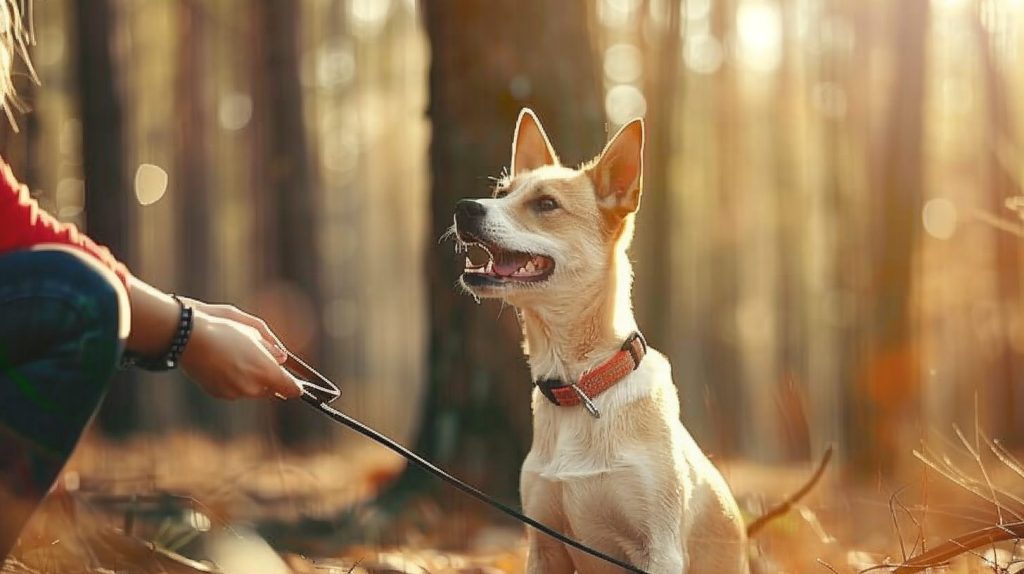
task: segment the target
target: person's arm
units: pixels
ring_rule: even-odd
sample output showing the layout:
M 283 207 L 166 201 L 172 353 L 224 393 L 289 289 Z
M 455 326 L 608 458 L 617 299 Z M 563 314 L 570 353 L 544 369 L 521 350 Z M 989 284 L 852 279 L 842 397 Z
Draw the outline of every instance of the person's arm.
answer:
M 280 365 L 285 359 L 284 347 L 262 320 L 225 305 L 212 305 L 188 299 L 194 310 L 193 331 L 179 362 L 187 374 L 209 393 L 222 398 L 257 397 L 280 395 L 286 397 L 298 396 L 301 392 L 290 376 Z M 72 225 L 60 222 L 40 207 L 14 176 L 9 166 L 0 159 L 0 253 L 48 244 L 69 246 L 83 251 L 113 271 L 125 286 L 130 303 L 131 327 L 126 347 L 128 351 L 145 358 L 156 358 L 165 355 L 177 330 L 180 313 L 179 305 L 170 296 L 134 277 L 105 247 L 98 245 Z
M 231 306 L 213 305 L 190 299 L 183 299 L 194 311 L 193 330 L 181 358 L 181 368 L 212 396 L 228 399 L 273 396 L 295 397 L 301 394 L 300 389 L 280 364 L 286 359 L 284 348 L 263 321 Z M 179 304 L 168 295 L 134 277 L 129 278 L 129 296 L 131 311 L 131 331 L 126 345 L 128 350 L 143 357 L 159 357 L 166 352 L 177 330 L 180 313 Z
M 49 213 L 39 207 L 38 202 L 30 196 L 28 188 L 18 182 L 9 166 L 0 159 L 0 253 L 21 249 L 27 249 L 40 244 L 57 244 L 72 247 L 83 251 L 114 272 L 125 286 L 129 287 L 129 273 L 127 268 L 114 257 L 108 249 L 97 244 L 71 224 L 59 221 Z

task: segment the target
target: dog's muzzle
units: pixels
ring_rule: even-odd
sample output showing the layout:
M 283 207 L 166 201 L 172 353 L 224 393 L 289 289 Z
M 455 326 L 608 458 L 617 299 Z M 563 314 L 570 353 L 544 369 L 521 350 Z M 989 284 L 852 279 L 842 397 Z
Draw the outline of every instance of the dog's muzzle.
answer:
M 456 202 L 455 215 L 455 222 L 457 231 L 461 237 L 467 237 L 476 238 L 480 236 L 480 231 L 481 225 L 487 213 L 487 207 L 475 200 L 464 199 Z

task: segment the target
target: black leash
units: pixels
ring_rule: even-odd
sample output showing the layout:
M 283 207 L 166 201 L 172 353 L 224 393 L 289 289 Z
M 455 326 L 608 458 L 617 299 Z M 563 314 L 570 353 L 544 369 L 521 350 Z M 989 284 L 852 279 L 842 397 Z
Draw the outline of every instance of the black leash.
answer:
M 391 439 L 328 405 L 341 395 L 340 388 L 289 351 L 284 367 L 299 379 L 303 401 L 332 419 L 379 443 L 402 456 L 416 465 L 467 494 L 520 521 L 564 543 L 590 555 L 637 574 L 647 574 L 644 570 L 591 548 L 506 505 L 474 487 L 452 476 L 432 463 Z

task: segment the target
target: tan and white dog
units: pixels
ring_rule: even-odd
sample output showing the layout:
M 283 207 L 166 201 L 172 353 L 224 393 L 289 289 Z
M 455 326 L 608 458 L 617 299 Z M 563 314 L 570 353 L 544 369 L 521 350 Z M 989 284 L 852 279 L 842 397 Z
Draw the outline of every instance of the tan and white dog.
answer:
M 502 299 L 518 308 L 524 332 L 524 346 L 536 386 L 531 397 L 534 420 L 532 447 L 521 469 L 521 501 L 525 513 L 593 547 L 652 573 L 732 574 L 748 572 L 745 528 L 736 503 L 724 479 L 680 423 L 678 399 L 667 358 L 630 338 L 637 330 L 630 298 L 632 271 L 626 252 L 631 240 L 635 213 L 640 205 L 645 127 L 640 119 L 628 123 L 611 140 L 597 159 L 575 170 L 561 165 L 535 114 L 523 109 L 517 123 L 509 175 L 498 184 L 492 198 L 459 201 L 455 217 L 455 232 L 462 247 L 473 246 L 487 261 L 477 265 L 471 252 L 460 282 L 477 297 Z M 621 569 L 579 552 L 530 529 L 529 573 L 617 572 Z M 551 380 L 562 386 L 552 392 Z

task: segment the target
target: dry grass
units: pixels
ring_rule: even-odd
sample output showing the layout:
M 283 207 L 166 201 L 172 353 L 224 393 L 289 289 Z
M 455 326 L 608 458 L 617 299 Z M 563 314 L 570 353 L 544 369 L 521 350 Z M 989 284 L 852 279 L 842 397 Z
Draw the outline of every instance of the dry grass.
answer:
M 303 517 L 329 516 L 355 501 L 369 497 L 400 468 L 400 461 L 370 446 L 341 453 L 283 457 L 256 443 L 232 443 L 230 447 L 188 435 L 116 445 L 91 440 L 77 453 L 61 485 L 32 522 L 14 556 L 0 571 L 4 574 L 67 574 L 109 572 L 269 572 L 430 572 L 435 573 L 522 572 L 526 550 L 521 529 L 492 523 L 498 518 L 480 507 L 455 517 L 424 501 L 414 522 L 399 524 L 378 544 L 320 546 L 306 556 L 275 551 L 243 525 L 269 517 L 295 521 L 295 537 L 305 536 Z M 750 546 L 755 573 L 788 572 L 856 573 L 872 571 L 978 573 L 1024 571 L 1024 468 L 1017 456 L 976 429 L 969 434 L 956 430 L 923 446 L 915 453 L 919 461 L 902 473 L 909 478 L 902 482 L 876 481 L 871 487 L 844 482 L 837 468 L 831 469 L 817 488 L 791 512 L 769 524 Z M 811 465 L 789 468 L 763 467 L 737 462 L 724 465 L 726 474 L 751 517 L 795 490 L 807 479 Z M 257 566 L 229 565 L 236 556 L 261 556 Z M 185 559 L 218 557 L 217 564 L 191 560 Z M 458 552 L 438 549 L 452 547 L 453 537 L 460 542 Z

